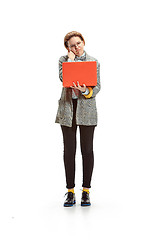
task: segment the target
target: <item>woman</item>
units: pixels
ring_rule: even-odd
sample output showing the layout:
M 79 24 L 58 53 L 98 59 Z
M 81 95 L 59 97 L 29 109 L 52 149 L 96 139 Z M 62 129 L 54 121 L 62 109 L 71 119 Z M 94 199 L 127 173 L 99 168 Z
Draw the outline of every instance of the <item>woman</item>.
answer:
M 64 39 L 64 43 L 65 47 L 68 51 L 67 55 L 60 57 L 59 62 L 59 78 L 63 83 L 62 70 L 62 62 L 81 61 L 97 61 L 97 85 L 94 87 L 86 87 L 84 83 L 81 87 L 77 81 L 73 82 L 74 87 L 66 88 L 63 87 L 56 118 L 56 123 L 60 124 L 62 129 L 64 145 L 64 161 L 66 180 L 66 186 L 68 190 L 66 199 L 63 206 L 67 207 L 72 206 L 76 203 L 74 190 L 75 184 L 75 164 L 76 142 L 76 136 L 77 126 L 79 126 L 80 132 L 80 140 L 81 150 L 83 162 L 83 181 L 82 186 L 83 188 L 81 202 L 81 206 L 90 206 L 89 188 L 91 187 L 91 180 L 93 169 L 94 162 L 93 145 L 93 139 L 95 127 L 97 124 L 97 112 L 95 98 L 96 94 L 100 91 L 100 78 L 99 71 L 100 65 L 96 59 L 90 56 L 84 51 L 85 41 L 81 33 L 74 31 L 67 33 Z

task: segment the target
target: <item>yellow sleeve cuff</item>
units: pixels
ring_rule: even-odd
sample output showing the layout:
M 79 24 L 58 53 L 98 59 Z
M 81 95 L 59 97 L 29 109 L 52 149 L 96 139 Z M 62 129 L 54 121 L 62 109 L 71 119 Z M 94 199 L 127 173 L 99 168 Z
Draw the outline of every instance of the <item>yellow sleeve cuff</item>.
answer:
M 87 98 L 91 98 L 93 93 L 93 89 L 90 87 L 88 87 L 89 91 L 89 94 L 88 95 L 84 95 L 86 99 Z

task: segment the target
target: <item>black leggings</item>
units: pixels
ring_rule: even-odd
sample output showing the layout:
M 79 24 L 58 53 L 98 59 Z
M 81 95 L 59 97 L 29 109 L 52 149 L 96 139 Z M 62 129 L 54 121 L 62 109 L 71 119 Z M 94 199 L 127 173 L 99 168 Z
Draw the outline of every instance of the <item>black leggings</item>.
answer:
M 66 186 L 69 190 L 69 188 L 74 188 L 75 184 L 75 164 L 76 144 L 76 133 L 77 129 L 76 120 L 76 114 L 77 100 L 73 100 L 73 109 L 74 109 L 73 113 L 73 118 L 72 127 L 61 126 L 63 135 L 64 149 L 64 162 L 66 178 Z M 93 139 L 95 126 L 87 126 L 81 125 L 79 126 L 80 132 L 80 143 L 83 162 L 83 180 L 82 187 L 90 188 L 91 186 L 91 179 L 93 170 L 94 162 L 93 143 Z

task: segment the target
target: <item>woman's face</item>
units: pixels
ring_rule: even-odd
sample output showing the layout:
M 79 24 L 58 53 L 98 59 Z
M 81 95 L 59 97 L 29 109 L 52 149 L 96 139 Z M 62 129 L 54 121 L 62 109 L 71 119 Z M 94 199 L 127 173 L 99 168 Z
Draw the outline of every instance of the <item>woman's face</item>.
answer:
M 75 55 L 80 56 L 83 54 L 84 50 L 84 43 L 81 39 L 80 37 L 76 36 L 75 38 L 75 36 L 71 38 L 70 39 L 68 42 L 68 50 L 71 50 Z

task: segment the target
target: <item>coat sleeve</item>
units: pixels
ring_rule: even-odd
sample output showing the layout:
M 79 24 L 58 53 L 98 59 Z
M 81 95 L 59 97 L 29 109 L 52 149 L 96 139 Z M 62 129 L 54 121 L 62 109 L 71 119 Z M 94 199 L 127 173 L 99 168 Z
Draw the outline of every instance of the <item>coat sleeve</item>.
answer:
M 59 78 L 61 82 L 63 82 L 62 69 L 62 63 L 67 61 L 67 60 L 66 56 L 61 56 L 59 59 Z
M 95 97 L 100 90 L 101 89 L 100 78 L 100 64 L 97 60 L 97 84 L 94 88 L 93 86 L 93 92 L 92 97 Z

